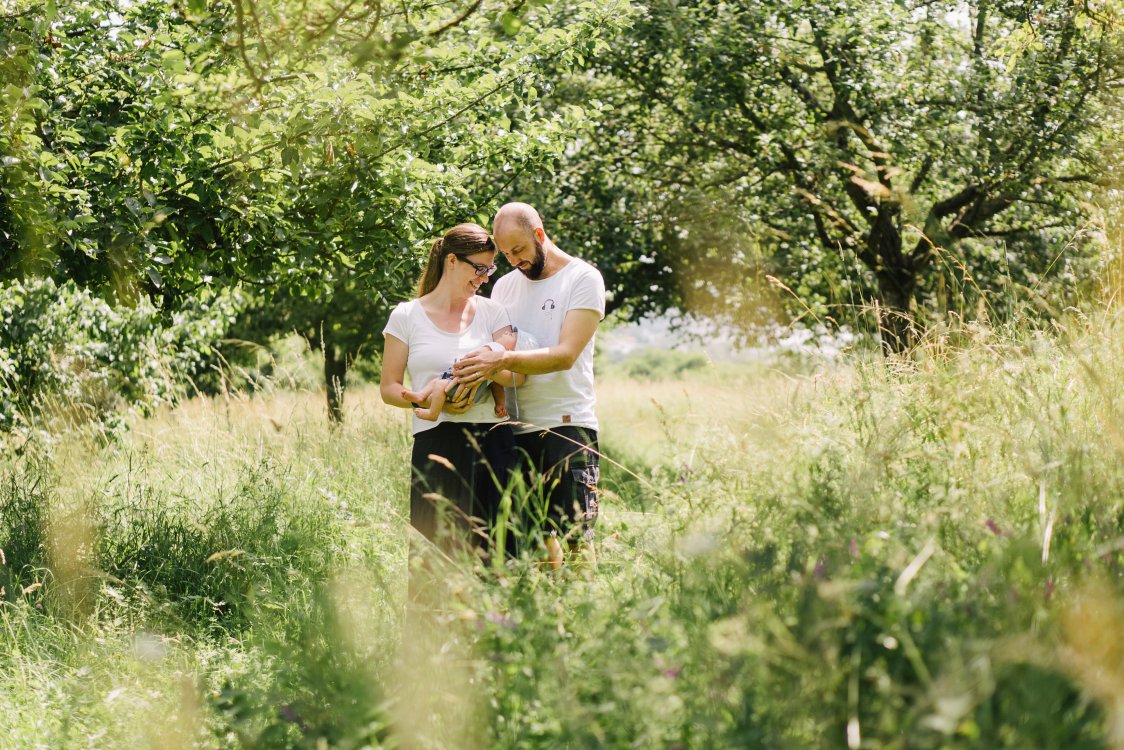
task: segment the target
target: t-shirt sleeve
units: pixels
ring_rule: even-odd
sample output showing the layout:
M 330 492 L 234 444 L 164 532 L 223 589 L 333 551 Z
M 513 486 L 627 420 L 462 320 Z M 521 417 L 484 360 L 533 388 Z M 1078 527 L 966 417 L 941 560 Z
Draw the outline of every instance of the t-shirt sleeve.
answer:
M 494 334 L 498 331 L 510 325 L 511 325 L 510 316 L 506 308 L 501 304 L 490 298 L 487 306 L 488 316 L 488 329 L 490 333 Z
M 589 265 L 575 282 L 570 295 L 567 310 L 578 309 L 588 309 L 597 311 L 601 319 L 605 317 L 606 295 L 603 277 L 595 268 Z
M 408 313 L 405 304 L 399 304 L 392 311 L 383 332 L 384 337 L 389 334 L 406 343 L 410 342 Z

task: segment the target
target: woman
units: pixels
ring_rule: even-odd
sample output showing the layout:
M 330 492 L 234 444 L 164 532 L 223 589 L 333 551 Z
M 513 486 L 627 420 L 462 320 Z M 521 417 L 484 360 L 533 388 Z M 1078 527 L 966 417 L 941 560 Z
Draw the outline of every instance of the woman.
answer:
M 415 299 L 397 305 L 384 329 L 385 343 L 380 391 L 385 403 L 404 408 L 417 408 L 403 382 L 408 370 L 412 386 L 416 391 L 440 376 L 458 358 L 492 342 L 510 326 L 505 309 L 497 303 L 476 293 L 495 271 L 496 248 L 486 229 L 468 222 L 454 227 L 433 243 Z M 501 493 L 516 462 L 513 430 L 498 417 L 486 395 L 488 389 L 480 389 L 468 407 L 449 404 L 434 423 L 413 416 L 412 478 L 410 500 L 410 524 L 425 537 L 447 549 L 470 545 L 478 549 L 485 547 Z M 511 387 L 511 375 L 496 380 Z

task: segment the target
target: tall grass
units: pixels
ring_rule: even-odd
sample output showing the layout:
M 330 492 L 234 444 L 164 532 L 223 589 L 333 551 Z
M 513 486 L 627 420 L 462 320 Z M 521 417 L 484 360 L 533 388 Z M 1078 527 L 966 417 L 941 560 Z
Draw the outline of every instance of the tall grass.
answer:
M 783 747 L 868 748 L 1124 747 L 1124 664 L 1121 660 L 1124 456 L 1124 322 L 1108 314 L 1048 334 L 980 329 L 931 340 L 912 362 L 854 359 L 810 369 L 645 367 L 657 377 L 602 379 L 599 393 L 605 468 L 597 570 L 575 564 L 555 575 L 530 556 L 492 567 L 461 559 L 446 568 L 446 598 L 432 612 L 405 609 L 408 433 L 402 413 L 382 406 L 374 390 L 349 394 L 347 424 L 333 432 L 322 416 L 320 394 L 278 392 L 257 399 L 200 399 L 142 421 L 109 446 L 68 442 L 7 462 L 0 505 L 6 601 L 0 608 L 0 747 Z

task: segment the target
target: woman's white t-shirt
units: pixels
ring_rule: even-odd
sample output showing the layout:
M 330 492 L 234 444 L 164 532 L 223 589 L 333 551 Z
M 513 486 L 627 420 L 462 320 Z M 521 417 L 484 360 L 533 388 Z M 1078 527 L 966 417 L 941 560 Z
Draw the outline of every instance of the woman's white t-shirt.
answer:
M 420 389 L 433 379 L 439 377 L 458 359 L 493 340 L 494 333 L 510 325 L 505 307 L 487 298 L 475 296 L 475 311 L 471 323 L 460 333 L 447 332 L 437 327 L 425 312 L 418 299 L 400 303 L 392 312 L 383 333 L 399 339 L 408 346 L 407 370 L 413 389 Z M 443 411 L 435 422 L 412 418 L 412 433 L 416 434 L 444 422 L 494 423 L 503 420 L 494 415 L 494 407 L 487 388 L 483 386 L 478 392 L 473 406 L 463 414 L 451 414 Z

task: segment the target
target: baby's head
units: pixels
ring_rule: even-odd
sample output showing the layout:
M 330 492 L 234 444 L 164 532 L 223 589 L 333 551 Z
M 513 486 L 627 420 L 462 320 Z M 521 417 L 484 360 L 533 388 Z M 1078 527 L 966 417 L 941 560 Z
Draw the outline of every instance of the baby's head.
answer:
M 504 346 L 506 350 L 511 351 L 515 349 L 518 342 L 518 336 L 519 332 L 517 327 L 513 325 L 505 328 L 500 333 L 496 335 L 494 340 Z

